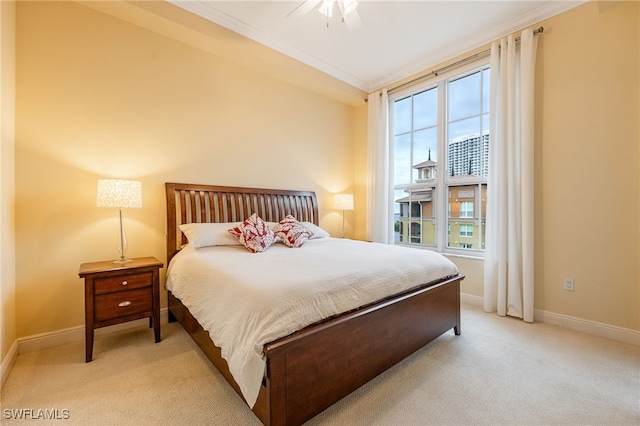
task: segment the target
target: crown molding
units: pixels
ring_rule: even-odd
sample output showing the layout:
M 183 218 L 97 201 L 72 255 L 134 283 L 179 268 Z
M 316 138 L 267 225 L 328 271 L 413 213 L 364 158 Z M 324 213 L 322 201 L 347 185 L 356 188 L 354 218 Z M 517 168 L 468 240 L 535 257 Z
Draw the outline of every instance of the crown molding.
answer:
M 412 64 L 408 64 L 396 73 L 375 81 L 370 82 L 369 88 L 370 92 L 386 87 L 426 71 L 454 58 L 461 56 L 490 44 L 495 41 L 510 34 L 518 32 L 530 26 L 534 26 L 547 19 L 588 2 L 589 0 L 574 0 L 552 2 L 545 4 L 527 14 L 521 16 L 514 20 L 508 21 L 497 27 L 490 28 L 474 37 L 474 39 L 443 48 L 440 53 L 426 57 Z

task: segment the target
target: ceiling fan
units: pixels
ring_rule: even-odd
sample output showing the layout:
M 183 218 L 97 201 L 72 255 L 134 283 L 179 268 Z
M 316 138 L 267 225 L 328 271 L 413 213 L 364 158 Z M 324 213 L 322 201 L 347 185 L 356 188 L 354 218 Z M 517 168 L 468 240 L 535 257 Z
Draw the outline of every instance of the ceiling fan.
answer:
M 350 31 L 355 31 L 363 24 L 357 11 L 358 2 L 355 0 L 306 0 L 288 14 L 287 17 L 297 18 L 305 15 L 319 5 L 318 11 L 327 17 L 327 27 L 329 27 L 329 19 L 333 17 L 334 6 L 337 4 L 342 20 Z

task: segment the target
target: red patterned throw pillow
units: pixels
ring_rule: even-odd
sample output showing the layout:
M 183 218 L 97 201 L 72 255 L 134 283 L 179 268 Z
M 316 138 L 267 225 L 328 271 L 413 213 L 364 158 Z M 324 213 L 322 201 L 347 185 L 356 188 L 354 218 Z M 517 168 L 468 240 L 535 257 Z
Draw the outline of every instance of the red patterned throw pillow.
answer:
M 229 232 L 241 242 L 247 249 L 253 253 L 261 252 L 274 243 L 276 238 L 274 233 L 267 223 L 262 220 L 255 212 L 239 226 L 229 229 Z
M 281 221 L 275 226 L 273 230 L 276 236 L 280 238 L 288 247 L 299 247 L 303 245 L 305 241 L 313 235 L 312 232 L 301 223 L 296 220 L 292 215 L 287 215 L 286 218 Z

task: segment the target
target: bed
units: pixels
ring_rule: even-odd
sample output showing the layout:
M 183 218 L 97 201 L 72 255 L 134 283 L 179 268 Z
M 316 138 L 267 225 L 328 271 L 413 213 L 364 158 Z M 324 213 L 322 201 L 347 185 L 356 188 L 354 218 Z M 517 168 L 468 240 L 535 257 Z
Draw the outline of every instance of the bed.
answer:
M 252 386 L 257 390 L 248 398 L 244 380 L 238 376 L 235 360 L 212 340 L 211 320 L 202 317 L 203 309 L 195 307 L 184 295 L 185 303 L 171 291 L 180 280 L 178 258 L 189 259 L 190 251 L 203 255 L 207 250 L 216 251 L 214 258 L 225 259 L 236 247 L 208 247 L 202 250 L 189 248 L 187 237 L 180 229 L 182 224 L 239 223 L 254 214 L 274 225 L 289 215 L 302 222 L 318 226 L 318 206 L 315 192 L 264 189 L 175 183 L 166 183 L 167 217 L 168 305 L 170 322 L 178 320 L 214 365 L 264 425 L 300 425 L 442 334 L 452 329 L 456 335 L 460 335 L 460 282 L 464 277 L 454 270 L 401 291 L 331 315 L 283 335 L 264 342 L 260 349 L 264 367 L 260 372 L 260 380 Z M 297 256 L 316 250 L 332 252 L 334 244 L 367 244 L 373 247 L 374 243 L 343 241 L 330 237 L 307 242 L 301 248 L 288 248 L 277 244 L 265 251 L 270 257 Z M 267 255 L 251 253 L 247 259 L 266 262 Z M 368 286 L 369 277 L 357 285 Z M 305 262 L 301 256 L 294 263 Z M 422 250 L 406 249 L 415 252 Z

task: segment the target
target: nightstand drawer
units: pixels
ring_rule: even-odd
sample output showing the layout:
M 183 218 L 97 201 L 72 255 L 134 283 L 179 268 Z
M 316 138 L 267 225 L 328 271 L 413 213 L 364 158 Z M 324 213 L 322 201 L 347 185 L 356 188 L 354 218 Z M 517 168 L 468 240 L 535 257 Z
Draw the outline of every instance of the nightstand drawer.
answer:
M 151 315 L 152 309 L 152 287 L 133 290 L 109 293 L 101 295 L 95 297 L 95 321 L 97 322 L 147 312 Z
M 94 292 L 96 295 L 114 292 L 151 286 L 153 282 L 153 276 L 152 272 L 147 272 L 145 273 L 131 274 L 102 278 L 96 278 L 94 281 Z

